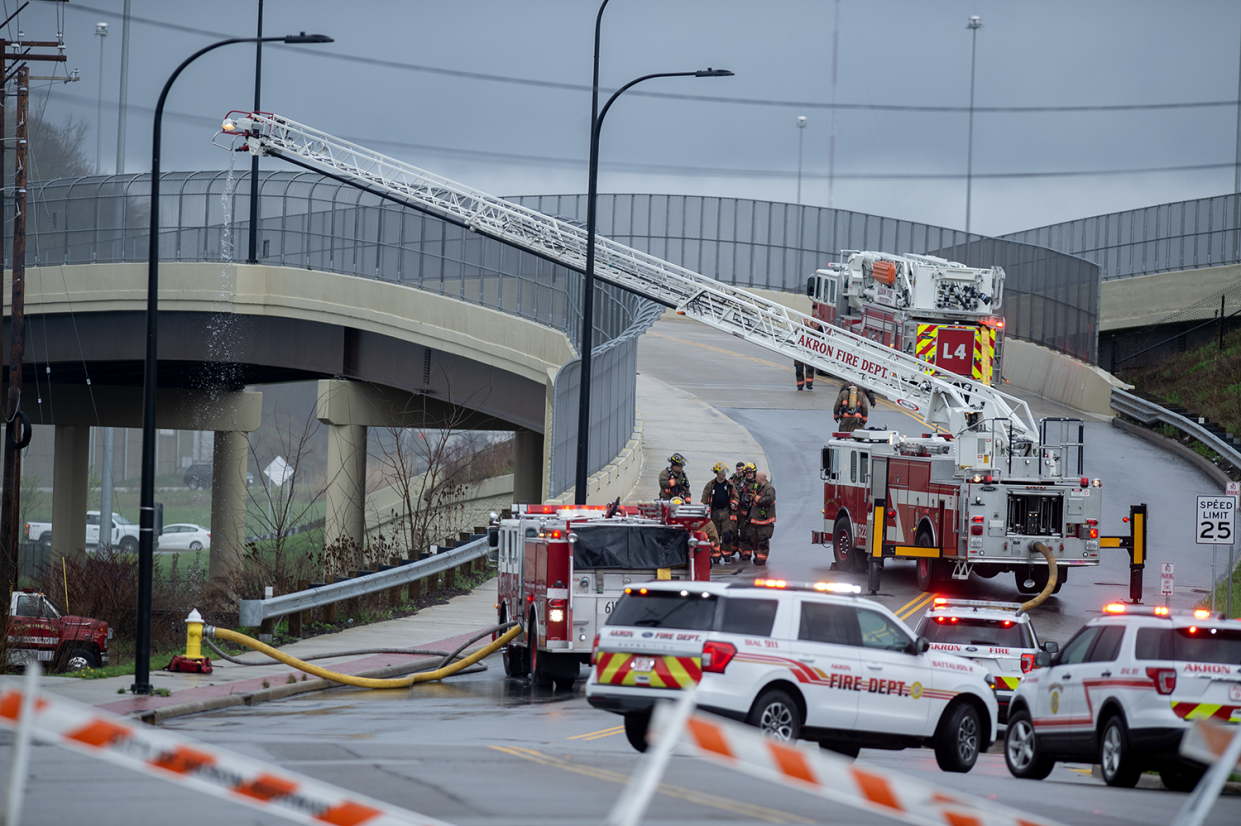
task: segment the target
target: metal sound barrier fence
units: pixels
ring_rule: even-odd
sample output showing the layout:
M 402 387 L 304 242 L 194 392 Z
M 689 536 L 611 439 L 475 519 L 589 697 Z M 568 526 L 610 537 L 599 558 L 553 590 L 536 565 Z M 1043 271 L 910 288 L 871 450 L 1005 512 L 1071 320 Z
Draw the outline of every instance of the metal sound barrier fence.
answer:
M 800 293 L 813 270 L 839 258 L 840 250 L 861 250 L 938 255 L 973 266 L 1003 266 L 1007 274 L 1004 312 L 1009 335 L 1032 341 L 1092 363 L 1097 361 L 1099 266 L 1066 253 L 1026 243 L 985 238 L 951 229 L 844 210 L 733 198 L 643 194 L 610 194 L 598 196 L 598 230 L 601 235 L 730 284 Z M 586 219 L 585 195 L 543 195 L 512 198 L 527 207 L 575 220 Z

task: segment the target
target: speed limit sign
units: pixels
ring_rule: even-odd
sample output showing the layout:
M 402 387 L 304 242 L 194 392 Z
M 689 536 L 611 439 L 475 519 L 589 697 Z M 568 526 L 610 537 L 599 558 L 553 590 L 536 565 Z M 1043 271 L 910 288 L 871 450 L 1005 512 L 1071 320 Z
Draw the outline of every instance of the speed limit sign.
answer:
M 1232 545 L 1236 534 L 1237 497 L 1225 495 L 1223 496 L 1197 496 L 1196 544 Z

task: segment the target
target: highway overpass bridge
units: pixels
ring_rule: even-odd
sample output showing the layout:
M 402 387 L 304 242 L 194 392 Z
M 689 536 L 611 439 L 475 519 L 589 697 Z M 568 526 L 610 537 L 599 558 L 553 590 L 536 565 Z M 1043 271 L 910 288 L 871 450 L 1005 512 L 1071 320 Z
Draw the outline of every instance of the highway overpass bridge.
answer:
M 213 569 L 234 562 L 242 547 L 247 433 L 257 427 L 261 400 L 244 388 L 259 383 L 319 380 L 319 417 L 329 428 L 327 540 L 362 540 L 366 428 L 379 426 L 483 428 L 517 433 L 516 499 L 534 500 L 565 494 L 572 482 L 576 439 L 580 274 L 431 216 L 404 209 L 320 176 L 298 172 L 268 172 L 260 189 L 259 264 L 233 264 L 226 250 L 245 247 L 249 181 L 220 173 L 168 173 L 161 184 L 160 427 L 214 431 Z M 89 427 L 139 425 L 149 213 L 149 175 L 126 175 L 54 181 L 32 186 L 27 251 L 25 409 L 36 422 L 55 426 L 54 522 L 67 527 L 54 540 L 58 551 L 78 552 L 84 532 Z M 744 288 L 800 293 L 806 275 L 841 248 L 941 254 L 968 263 L 1001 264 L 1009 273 L 1005 310 L 1010 333 L 1093 362 L 1096 356 L 1100 317 L 1100 266 L 1077 256 L 1016 240 L 973 238 L 958 231 L 838 210 L 731 199 L 654 195 L 601 195 L 601 234 Z M 636 339 L 663 309 L 605 283 L 596 296 L 594 380 L 591 421 L 591 500 L 628 493 L 615 459 L 633 440 Z M 515 200 L 573 221 L 585 216 L 583 196 L 540 196 Z

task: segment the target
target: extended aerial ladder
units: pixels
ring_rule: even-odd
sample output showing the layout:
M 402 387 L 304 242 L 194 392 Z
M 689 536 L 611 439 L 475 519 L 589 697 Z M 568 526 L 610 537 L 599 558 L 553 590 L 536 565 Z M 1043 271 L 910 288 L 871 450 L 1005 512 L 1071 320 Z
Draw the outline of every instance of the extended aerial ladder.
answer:
M 1017 467 L 1012 458 L 1038 456 L 1039 430 L 1026 402 L 977 381 L 944 371 L 926 362 L 840 328 L 810 326 L 811 319 L 787 307 L 607 239 L 596 238 L 595 276 L 666 306 L 681 314 L 847 381 L 855 382 L 959 438 L 969 430 L 984 439 L 957 440 L 957 466 L 963 471 L 993 470 L 1019 476 L 1038 475 Z M 271 113 L 231 111 L 219 136 L 228 137 L 251 154 L 273 156 L 522 249 L 570 269 L 585 271 L 587 240 L 585 229 L 545 214 L 481 192 Z M 986 449 L 973 447 L 984 440 Z

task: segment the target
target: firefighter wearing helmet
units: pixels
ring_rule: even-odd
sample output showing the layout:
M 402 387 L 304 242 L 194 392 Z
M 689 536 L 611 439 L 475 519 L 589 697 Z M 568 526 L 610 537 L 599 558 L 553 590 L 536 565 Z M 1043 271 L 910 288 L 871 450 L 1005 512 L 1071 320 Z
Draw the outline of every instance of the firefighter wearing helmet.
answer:
M 843 432 L 852 432 L 865 426 L 868 416 L 870 407 L 865 391 L 855 384 L 847 383 L 841 389 L 833 408 L 833 415 L 838 421 L 839 430 Z
M 739 553 L 742 561 L 749 561 L 758 542 L 752 537 L 752 531 L 750 522 L 759 488 L 756 465 L 751 461 L 744 466 L 744 477 L 738 492 L 737 525 L 737 535 L 739 539 Z
M 776 510 L 775 505 L 776 495 L 774 486 L 769 483 L 766 473 L 758 472 L 755 476 L 756 489 L 751 508 L 749 523 L 749 540 L 746 545 L 753 551 L 755 565 L 766 565 L 770 549 L 770 540 L 774 532 L 774 525 L 776 521 Z
M 674 453 L 668 458 L 669 466 L 659 473 L 660 500 L 667 500 L 679 498 L 685 501 L 692 501 L 692 496 L 687 478 L 684 473 L 685 458 L 679 453 Z
M 737 493 L 733 484 L 726 475 L 728 467 L 720 461 L 713 466 L 715 477 L 707 482 L 702 494 L 701 503 L 707 506 L 710 517 L 709 522 L 718 538 L 713 541 L 712 561 L 719 562 L 726 556 L 732 556 L 736 525 Z

